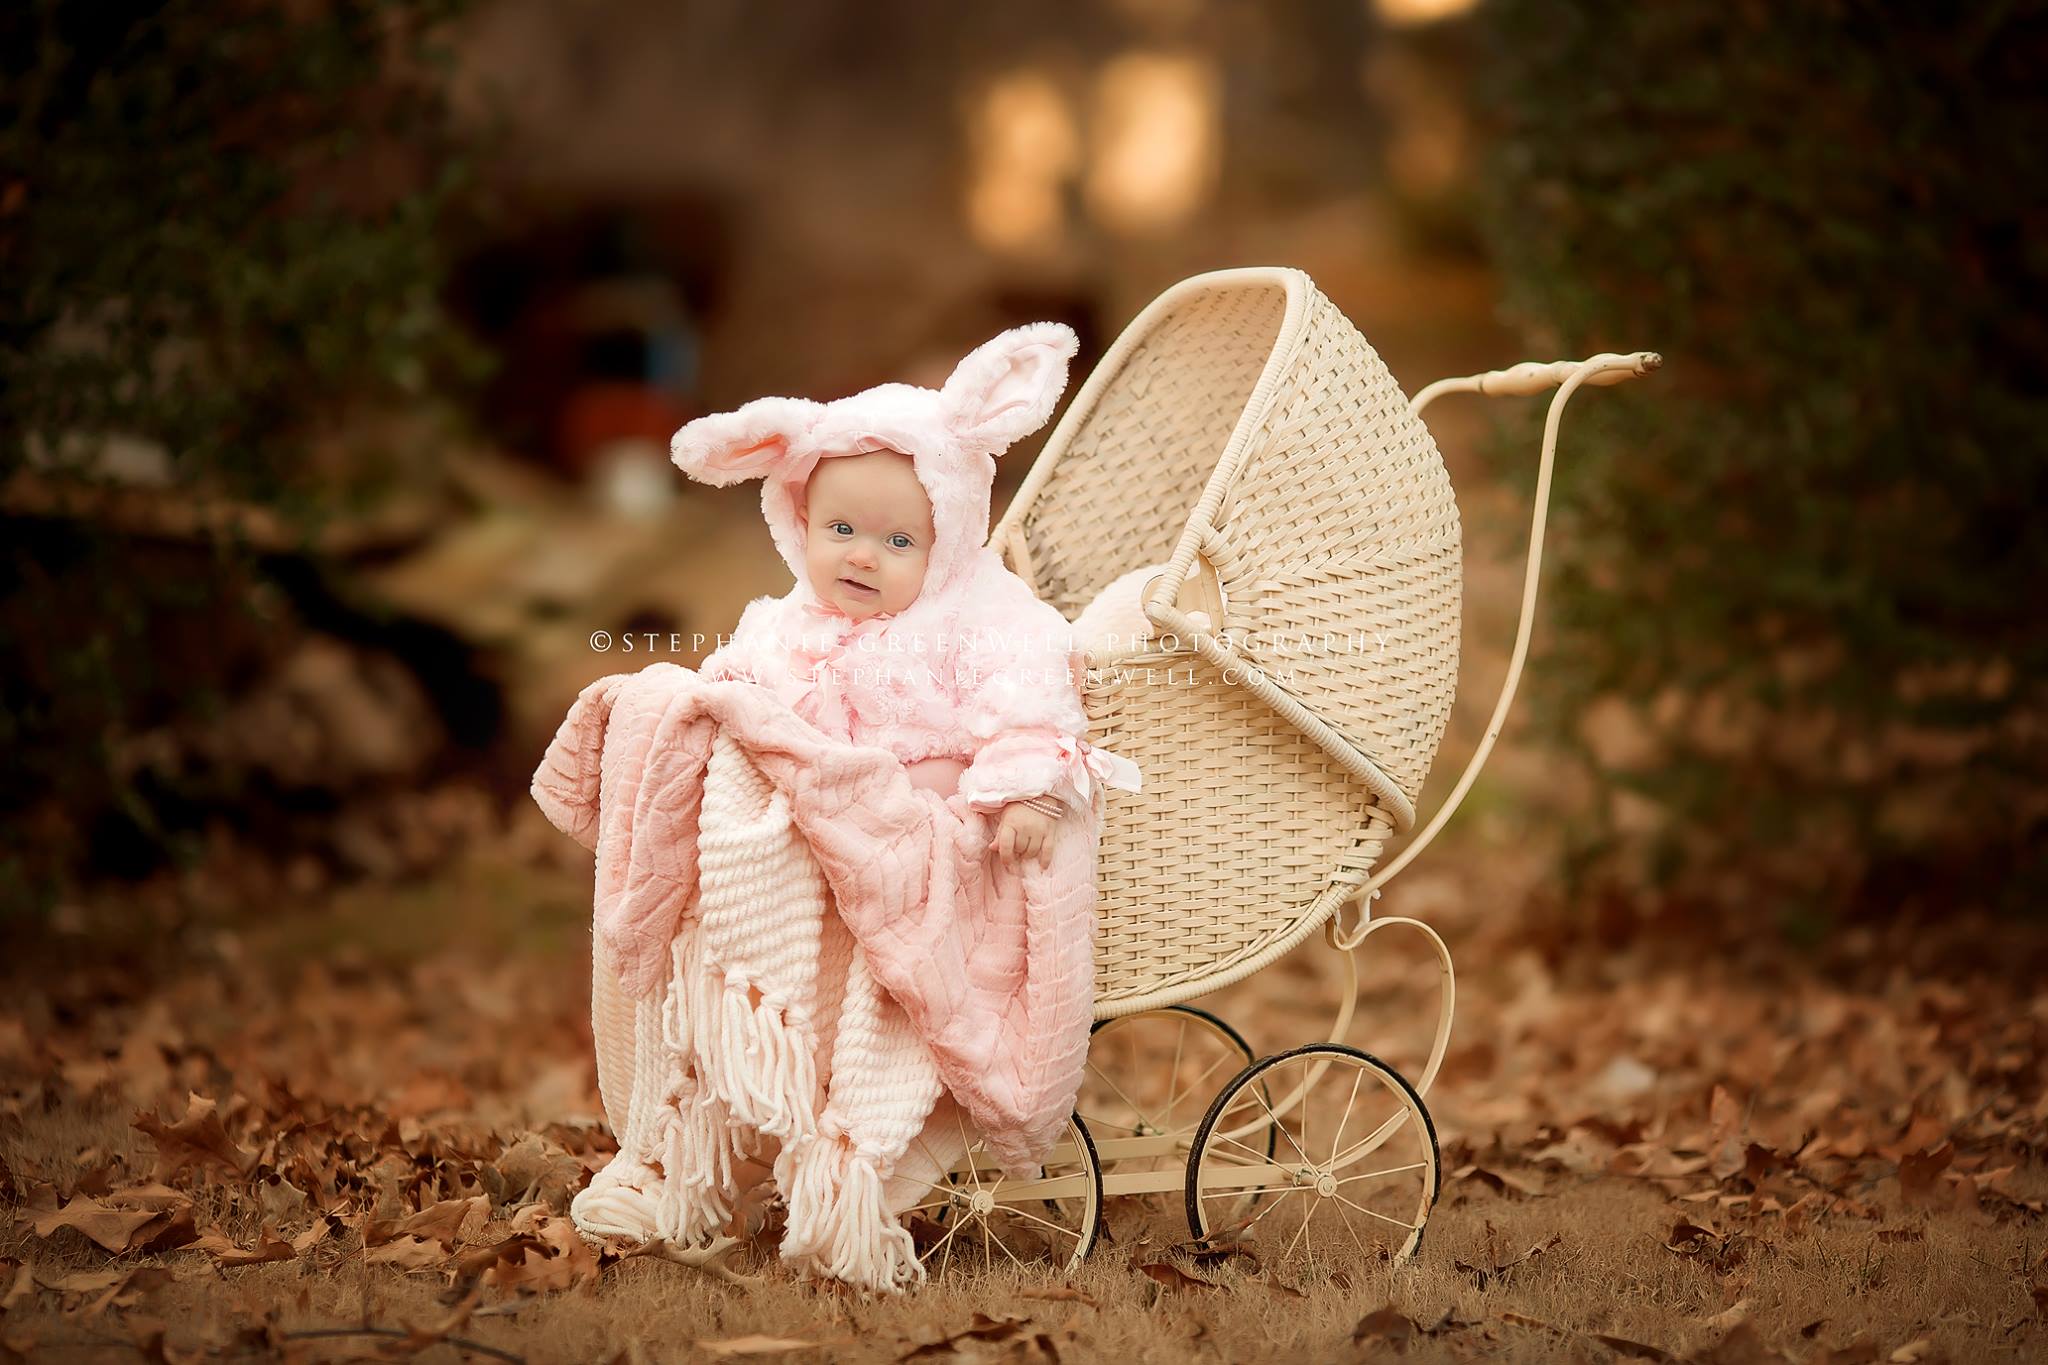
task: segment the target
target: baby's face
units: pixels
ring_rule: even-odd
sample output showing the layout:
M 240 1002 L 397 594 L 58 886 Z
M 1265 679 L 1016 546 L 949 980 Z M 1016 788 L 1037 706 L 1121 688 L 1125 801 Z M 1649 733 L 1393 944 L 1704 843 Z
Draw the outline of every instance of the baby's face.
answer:
M 806 566 L 812 588 L 821 601 L 832 604 L 856 621 L 903 610 L 916 600 L 923 583 L 934 534 L 930 503 L 915 475 L 912 457 L 893 450 L 823 459 L 814 470 L 806 488 Z

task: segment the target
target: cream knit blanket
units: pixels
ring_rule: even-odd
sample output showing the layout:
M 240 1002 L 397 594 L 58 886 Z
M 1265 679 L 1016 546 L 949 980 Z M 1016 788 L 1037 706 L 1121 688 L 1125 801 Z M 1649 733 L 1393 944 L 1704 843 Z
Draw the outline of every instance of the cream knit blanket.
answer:
M 736 1200 L 735 1160 L 763 1153 L 765 1137 L 777 1140 L 771 1171 L 789 1212 L 781 1255 L 798 1269 L 871 1289 L 896 1290 L 923 1277 L 912 1241 L 885 1203 L 885 1184 L 932 1114 L 943 1089 L 934 1059 L 901 1007 L 874 981 L 864 952 L 833 909 L 829 886 L 810 848 L 791 821 L 789 802 L 720 728 L 704 774 L 696 908 L 672 937 L 668 976 L 635 1000 L 625 994 L 600 934 L 594 943 L 593 1020 L 601 1094 L 620 1150 L 572 1202 L 571 1217 L 585 1231 L 696 1246 L 728 1223 Z

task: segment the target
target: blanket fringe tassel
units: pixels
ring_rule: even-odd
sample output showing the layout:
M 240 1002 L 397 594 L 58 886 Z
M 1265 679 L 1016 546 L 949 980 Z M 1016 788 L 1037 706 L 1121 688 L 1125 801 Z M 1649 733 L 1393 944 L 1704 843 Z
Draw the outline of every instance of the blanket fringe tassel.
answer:
M 828 1275 L 859 1287 L 895 1292 L 925 1279 L 925 1270 L 917 1255 L 913 1238 L 883 1204 L 883 1176 L 874 1158 L 849 1146 L 842 1138 L 808 1137 L 785 1149 L 776 1162 L 775 1177 L 787 1204 L 787 1225 L 781 1252 L 784 1261 L 809 1273 Z

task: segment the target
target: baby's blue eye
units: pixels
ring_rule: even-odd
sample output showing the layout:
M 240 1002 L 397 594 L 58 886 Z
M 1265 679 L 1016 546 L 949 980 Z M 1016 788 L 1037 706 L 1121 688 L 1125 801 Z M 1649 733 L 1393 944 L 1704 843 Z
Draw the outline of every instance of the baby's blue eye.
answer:
M 900 549 L 907 549 L 912 547 L 912 542 L 907 535 L 899 533 L 891 537 L 891 544 Z
M 842 522 L 836 522 L 832 524 L 832 530 L 840 534 L 851 534 L 852 529 L 850 524 Z

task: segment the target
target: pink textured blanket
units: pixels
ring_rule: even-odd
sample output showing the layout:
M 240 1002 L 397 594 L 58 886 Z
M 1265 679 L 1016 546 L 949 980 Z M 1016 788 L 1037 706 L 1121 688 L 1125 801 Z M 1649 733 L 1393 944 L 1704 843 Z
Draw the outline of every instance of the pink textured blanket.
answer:
M 668 963 L 669 940 L 695 907 L 698 816 L 714 730 L 720 726 L 789 800 L 791 820 L 815 855 L 843 920 L 864 948 L 874 977 L 901 1005 L 933 1053 L 942 1079 L 1006 1169 L 1027 1178 L 1061 1131 L 1081 1078 L 1092 1017 L 1095 869 L 1101 798 L 1061 819 L 1048 866 L 1009 871 L 990 848 L 997 822 L 965 801 L 914 787 L 892 753 L 829 738 L 752 682 L 706 682 L 689 668 L 659 662 L 636 673 L 606 676 L 583 689 L 549 747 L 531 785 L 534 798 L 556 827 L 596 853 L 594 922 L 630 995 L 654 989 Z

